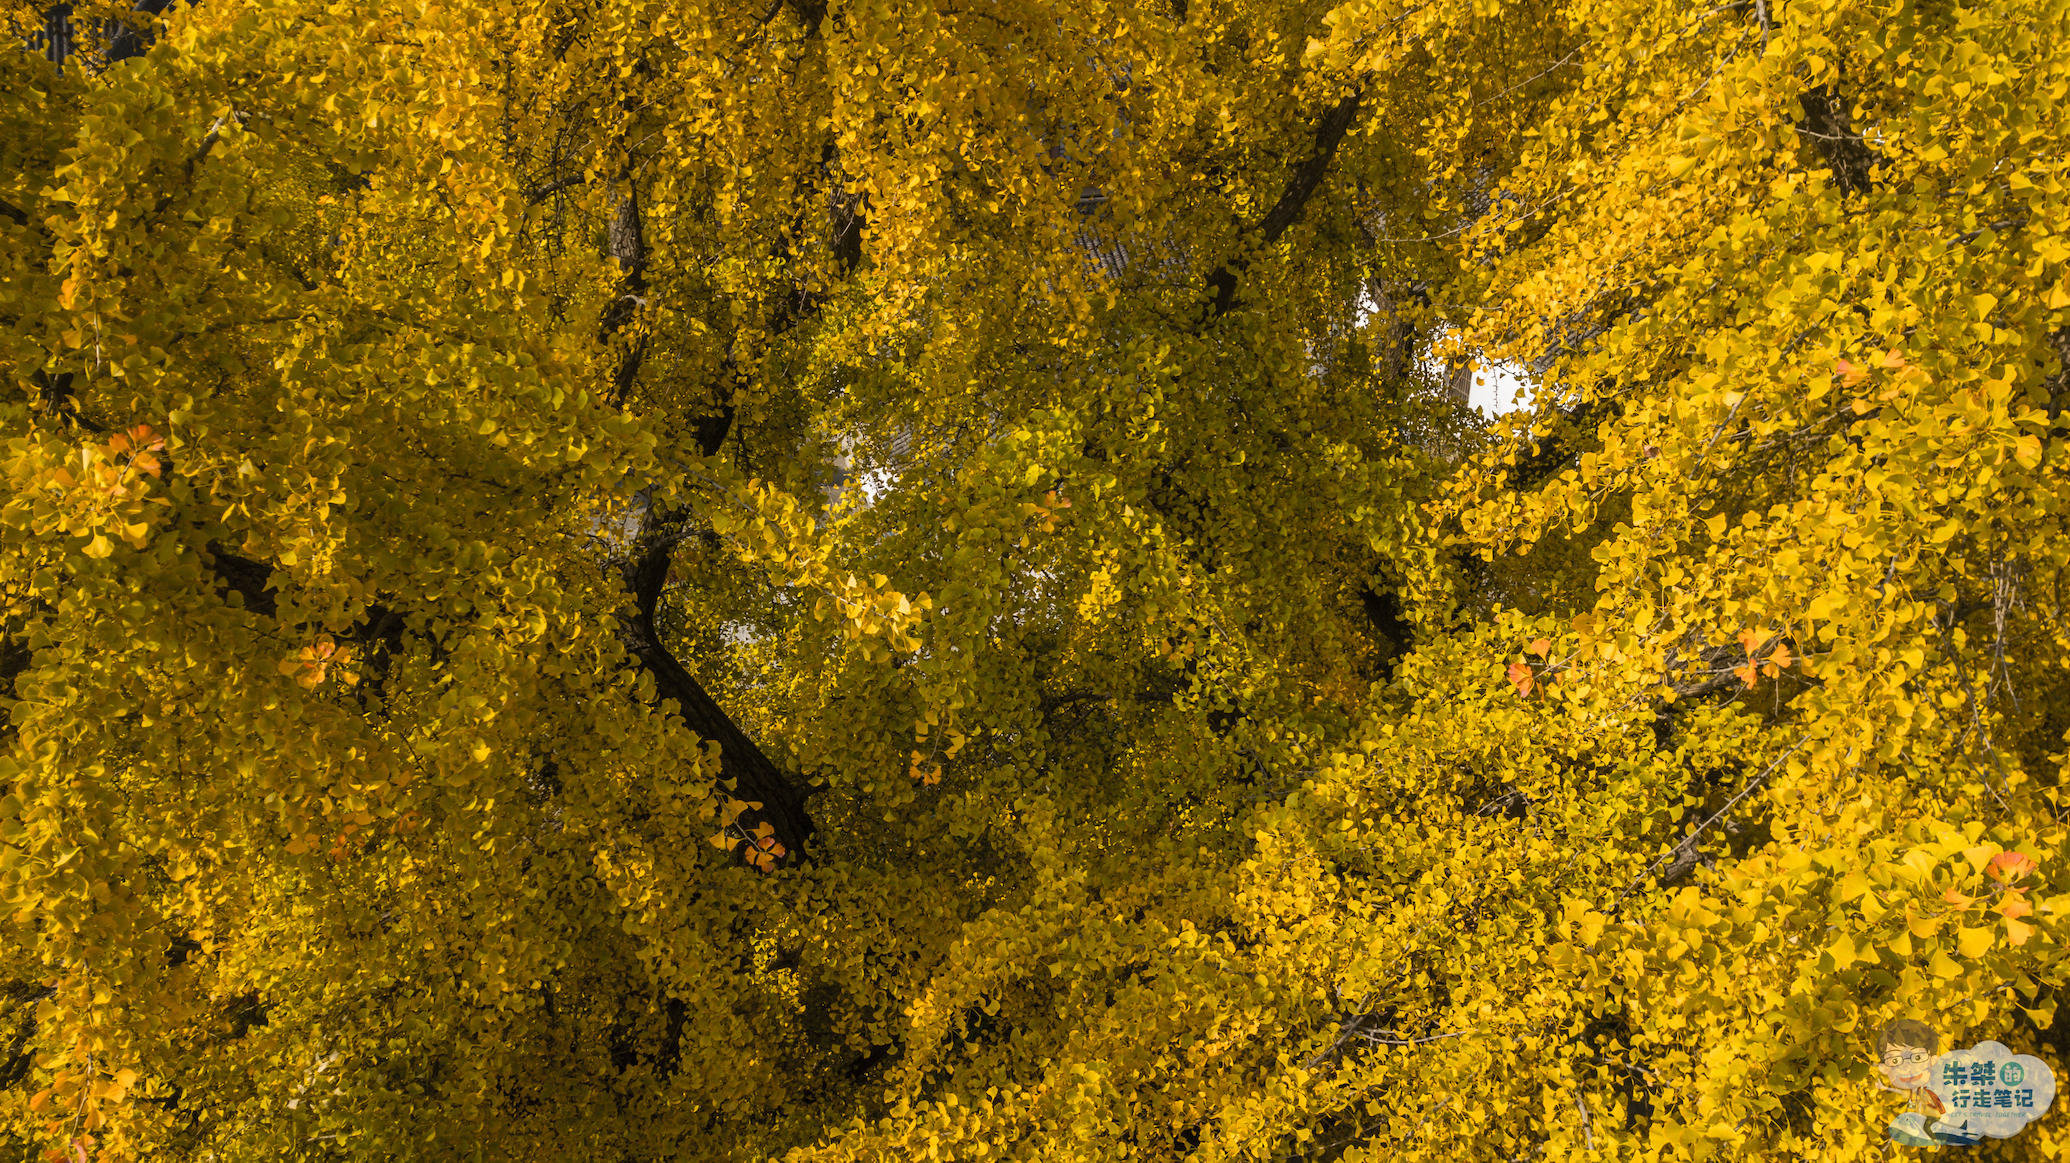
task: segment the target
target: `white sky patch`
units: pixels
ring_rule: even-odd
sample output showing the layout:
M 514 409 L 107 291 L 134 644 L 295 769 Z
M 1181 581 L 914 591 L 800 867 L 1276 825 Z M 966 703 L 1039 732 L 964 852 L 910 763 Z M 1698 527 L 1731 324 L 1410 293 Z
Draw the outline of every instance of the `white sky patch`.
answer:
M 872 504 L 895 483 L 899 475 L 896 471 L 887 468 L 861 474 L 857 481 L 864 494 L 866 504 Z
M 1529 409 L 1535 397 L 1535 379 L 1523 365 L 1489 361 L 1474 353 L 1468 353 L 1473 366 L 1468 404 L 1487 418 L 1493 419 L 1512 412 Z M 1423 370 L 1442 381 L 1447 377 L 1447 367 L 1426 356 L 1418 361 Z M 1434 346 L 1453 332 L 1449 326 L 1442 325 L 1431 338 Z M 1361 303 L 1361 321 L 1369 319 L 1374 310 L 1369 301 Z
M 840 503 L 845 490 L 853 488 L 861 494 L 853 503 L 866 509 L 894 485 L 901 475 L 900 468 L 894 464 L 858 473 L 856 465 L 856 440 L 850 435 L 839 439 L 832 463 L 836 471 L 836 479 L 822 490 L 828 504 L 833 505 Z
M 1514 364 L 1477 362 L 1474 368 L 1469 404 L 1484 416 L 1492 418 L 1514 411 L 1528 409 L 1534 400 L 1533 383 L 1525 369 Z

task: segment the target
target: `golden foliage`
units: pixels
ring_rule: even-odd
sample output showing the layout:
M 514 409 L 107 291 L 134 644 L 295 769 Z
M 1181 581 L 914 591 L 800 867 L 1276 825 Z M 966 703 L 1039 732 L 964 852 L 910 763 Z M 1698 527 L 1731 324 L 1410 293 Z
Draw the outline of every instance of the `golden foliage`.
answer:
M 1893 1017 L 1923 1017 L 1947 1038 L 2060 1054 L 2070 627 L 2063 606 L 2070 303 L 2064 0 L 1984 4 L 1544 2 L 649 3 L 311 5 L 294 0 L 203 0 L 151 18 L 114 4 L 74 5 L 71 59 L 0 50 L 0 1155 L 65 1159 L 1329 1159 L 1858 1157 L 1884 1137 L 1872 1031 Z M 1533 407 L 1487 424 L 1455 407 L 1445 366 L 1528 367 Z M 2019 1140 L 2039 1158 L 2070 1148 L 2046 1119 Z M 3 37 L 22 44 L 46 13 L 15 2 Z

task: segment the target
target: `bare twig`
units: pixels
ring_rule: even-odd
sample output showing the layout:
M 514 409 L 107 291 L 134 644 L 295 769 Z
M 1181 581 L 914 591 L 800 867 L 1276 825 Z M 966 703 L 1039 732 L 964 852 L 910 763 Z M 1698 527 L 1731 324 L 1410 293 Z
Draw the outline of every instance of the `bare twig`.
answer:
M 1770 763 L 1768 767 L 1754 777 L 1724 805 L 1692 830 L 1684 839 L 1626 886 L 1613 907 L 1613 913 L 1642 885 L 1646 878 L 1656 873 L 1684 850 L 1693 848 L 1707 830 L 1713 826 L 1756 789 L 1791 755 L 1801 748 L 1811 738 L 1806 734 Z

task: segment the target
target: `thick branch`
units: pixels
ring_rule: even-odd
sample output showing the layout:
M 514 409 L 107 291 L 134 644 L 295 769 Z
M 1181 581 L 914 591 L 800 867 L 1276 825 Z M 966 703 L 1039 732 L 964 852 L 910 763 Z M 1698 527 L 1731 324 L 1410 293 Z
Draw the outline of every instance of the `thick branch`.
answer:
M 1523 452 L 1508 471 L 1508 488 L 1520 493 L 1531 490 L 1553 478 L 1579 458 L 1603 421 L 1621 418 L 1624 406 L 1621 398 L 1602 394 L 1573 407 L 1555 409 L 1546 435 L 1529 442 L 1529 451 Z
M 2049 342 L 2058 362 L 2054 372 L 2041 381 L 2047 393 L 2046 412 L 2052 426 L 2050 441 L 2056 439 L 2052 427 L 2070 408 L 2070 325 L 2056 329 L 2049 335 Z
M 1399 596 L 1391 591 L 1378 591 L 1367 585 L 1360 590 L 1361 605 L 1375 632 L 1374 638 L 1381 649 L 1381 665 L 1384 678 L 1391 679 L 1401 657 L 1413 643 L 1413 629 L 1404 617 Z
M 86 415 L 79 409 L 75 390 L 76 374 L 68 371 L 54 375 L 45 370 L 38 369 L 31 377 L 39 389 L 39 400 L 42 405 L 72 425 L 94 434 L 105 436 L 109 431 L 108 426 Z
M 200 144 L 185 162 L 182 185 L 179 190 L 169 190 L 160 196 L 153 210 L 153 217 L 162 216 L 172 204 L 178 194 L 191 190 L 199 167 L 206 159 L 220 140 L 224 117 L 219 116 L 212 121 Z
M 777 839 L 791 855 L 802 851 L 814 828 L 804 810 L 804 797 L 737 726 L 663 644 L 654 621 L 674 542 L 668 538 L 643 537 L 644 549 L 621 566 L 621 575 L 634 600 L 634 611 L 622 618 L 627 643 L 644 669 L 652 675 L 662 695 L 677 702 L 686 725 L 700 737 L 720 743 L 723 775 L 734 781 L 737 796 L 763 805 L 744 820 L 748 828 L 766 819 L 775 829 Z M 278 601 L 270 586 L 273 566 L 211 545 L 211 567 L 225 591 L 237 594 L 247 610 L 269 618 L 278 617 Z M 405 625 L 399 615 L 377 604 L 343 638 L 368 650 L 368 676 L 377 683 L 384 675 L 387 660 L 400 652 Z
M 277 599 L 268 585 L 273 571 L 270 565 L 228 551 L 212 542 L 209 546 L 211 568 L 226 592 L 239 595 L 245 609 L 269 618 L 277 618 Z
M 0 700 L 12 701 L 18 698 L 15 686 L 17 679 L 26 672 L 33 660 L 33 653 L 26 641 L 0 630 Z M 16 735 L 16 728 L 10 715 L 0 710 L 0 745 L 12 744 Z
M 148 49 L 153 38 L 147 33 L 140 32 L 127 22 L 115 21 L 114 26 L 114 35 L 107 58 L 109 64 L 130 58 L 142 56 Z M 137 0 L 133 7 L 135 11 L 154 16 L 160 14 L 169 6 L 170 0 Z
M 1271 245 L 1299 220 L 1308 202 L 1319 187 L 1339 147 L 1358 114 L 1362 99 L 1362 89 L 1354 89 L 1327 112 L 1316 127 L 1312 154 L 1291 175 L 1281 196 L 1255 229 L 1264 244 Z M 1207 278 L 1208 286 L 1215 292 L 1208 318 L 1218 318 L 1234 306 L 1243 260 L 1234 259 L 1220 267 Z
M 357 647 L 362 657 L 361 672 L 366 681 L 364 689 L 370 697 L 379 697 L 394 659 L 402 653 L 407 626 L 403 616 L 382 603 L 369 604 L 360 620 L 340 635 L 340 639 Z M 278 618 L 278 604 L 275 592 L 269 586 L 275 567 L 229 551 L 215 542 L 208 546 L 211 567 L 224 591 L 240 596 L 244 608 L 271 620 Z
M 1621 913 L 1624 901 L 1640 890 L 1646 878 L 1659 873 L 1673 863 L 1682 864 L 1684 872 L 1702 859 L 1695 849 L 1708 830 L 1724 818 L 1746 798 L 1764 785 L 1768 777 L 1809 740 L 1809 736 L 1800 736 L 1790 747 L 1750 780 L 1720 808 L 1694 827 L 1684 838 L 1627 885 L 1613 906 L 1611 913 L 1614 917 Z
M 32 985 L 26 982 L 14 981 L 0 987 L 0 997 L 9 1003 L 10 1016 L 17 1024 L 0 1059 L 0 1090 L 12 1089 L 21 1083 L 28 1075 L 34 1059 L 33 1046 L 38 1027 L 36 1005 L 56 992 L 48 985 Z
M 585 184 L 587 180 L 586 175 L 574 174 L 544 183 L 525 192 L 526 205 L 533 205 L 566 189 Z
M 1295 171 L 1281 197 L 1257 229 L 1268 245 L 1277 241 L 1282 234 L 1298 220 L 1310 198 L 1319 186 L 1345 135 L 1356 118 L 1362 99 L 1362 90 L 1355 89 L 1324 115 L 1316 130 L 1314 151 L 1309 159 Z
M 633 602 L 633 610 L 620 618 L 626 643 L 663 696 L 675 702 L 689 730 L 720 745 L 722 770 L 740 799 L 762 805 L 750 811 L 740 822 L 750 830 L 763 821 L 771 824 L 788 860 L 798 858 L 813 829 L 804 809 L 804 797 L 747 736 L 664 645 L 656 624 L 656 613 L 669 568 L 674 539 L 659 535 L 657 515 L 650 507 L 632 551 L 616 565 Z M 619 294 L 599 320 L 599 340 L 608 344 L 619 338 L 644 300 L 649 253 L 644 237 L 640 203 L 627 166 L 627 191 L 609 226 L 610 249 L 620 268 Z M 645 337 L 635 337 L 613 371 L 612 400 L 622 407 L 628 401 L 646 351 Z M 717 412 L 698 421 L 696 433 L 702 453 L 716 453 L 732 423 L 731 401 L 721 400 Z
M 621 566 L 621 576 L 634 600 L 634 611 L 623 619 L 627 643 L 664 697 L 675 700 L 688 727 L 699 736 L 720 744 L 723 776 L 734 782 L 736 797 L 763 805 L 745 815 L 741 823 L 750 830 L 765 821 L 772 825 L 789 861 L 801 854 L 814 829 L 805 809 L 804 796 L 745 734 L 663 644 L 656 625 L 656 613 L 669 568 L 674 539 L 642 535 L 643 548 Z
M 1883 160 L 1851 126 L 1847 100 L 1822 85 L 1805 93 L 1799 99 L 1806 117 L 1796 126 L 1829 167 L 1842 193 L 1859 194 L 1870 189 L 1872 172 Z
M 616 295 L 599 320 L 599 341 L 608 344 L 631 324 L 639 307 L 645 304 L 647 252 L 637 190 L 629 187 L 609 226 L 610 249 L 620 268 L 620 277 Z M 647 344 L 644 335 L 636 335 L 614 369 L 610 398 L 614 405 L 622 408 L 629 401 L 632 387 L 644 360 Z
M 828 11 L 826 0 L 796 0 L 793 6 L 804 28 L 805 35 L 808 39 L 817 37 Z

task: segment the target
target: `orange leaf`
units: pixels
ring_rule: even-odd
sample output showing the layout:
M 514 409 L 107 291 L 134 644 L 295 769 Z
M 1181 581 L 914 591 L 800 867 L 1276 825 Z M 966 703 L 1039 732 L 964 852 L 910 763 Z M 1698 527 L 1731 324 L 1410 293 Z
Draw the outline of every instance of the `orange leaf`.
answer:
M 2035 863 L 2032 858 L 2020 853 L 2007 851 L 1994 856 L 1987 866 L 1987 873 L 2000 882 L 2009 882 L 2025 876 L 2035 868 Z
M 2028 923 L 2007 917 L 2006 923 L 2008 943 L 2015 946 L 2023 945 L 2034 932 L 2035 926 Z
M 1526 648 L 1528 653 L 1543 657 L 1548 654 L 1551 644 L 1548 638 L 1541 637 L 1535 640 Z
M 2009 919 L 2030 915 L 2034 912 L 2032 905 L 2016 890 L 2001 903 L 1996 911 Z
M 1756 685 L 1756 673 L 1754 665 L 1750 663 L 1733 669 L 1732 673 L 1743 680 L 1745 687 L 1751 688 Z
M 1535 679 L 1532 669 L 1526 664 L 1521 662 L 1513 662 L 1508 665 L 1507 674 L 1508 680 L 1514 685 L 1520 696 L 1528 696 L 1533 687 Z
M 1786 644 L 1778 644 L 1774 651 L 1769 655 L 1769 661 L 1779 668 L 1787 669 L 1792 665 L 1793 657 Z
M 1843 384 L 1850 387 L 1857 385 L 1863 380 L 1867 378 L 1868 372 L 1845 358 L 1840 358 L 1835 365 L 1835 374 L 1840 377 Z
M 1762 636 L 1752 629 L 1744 629 L 1737 634 L 1738 641 L 1749 656 L 1753 653 Z

